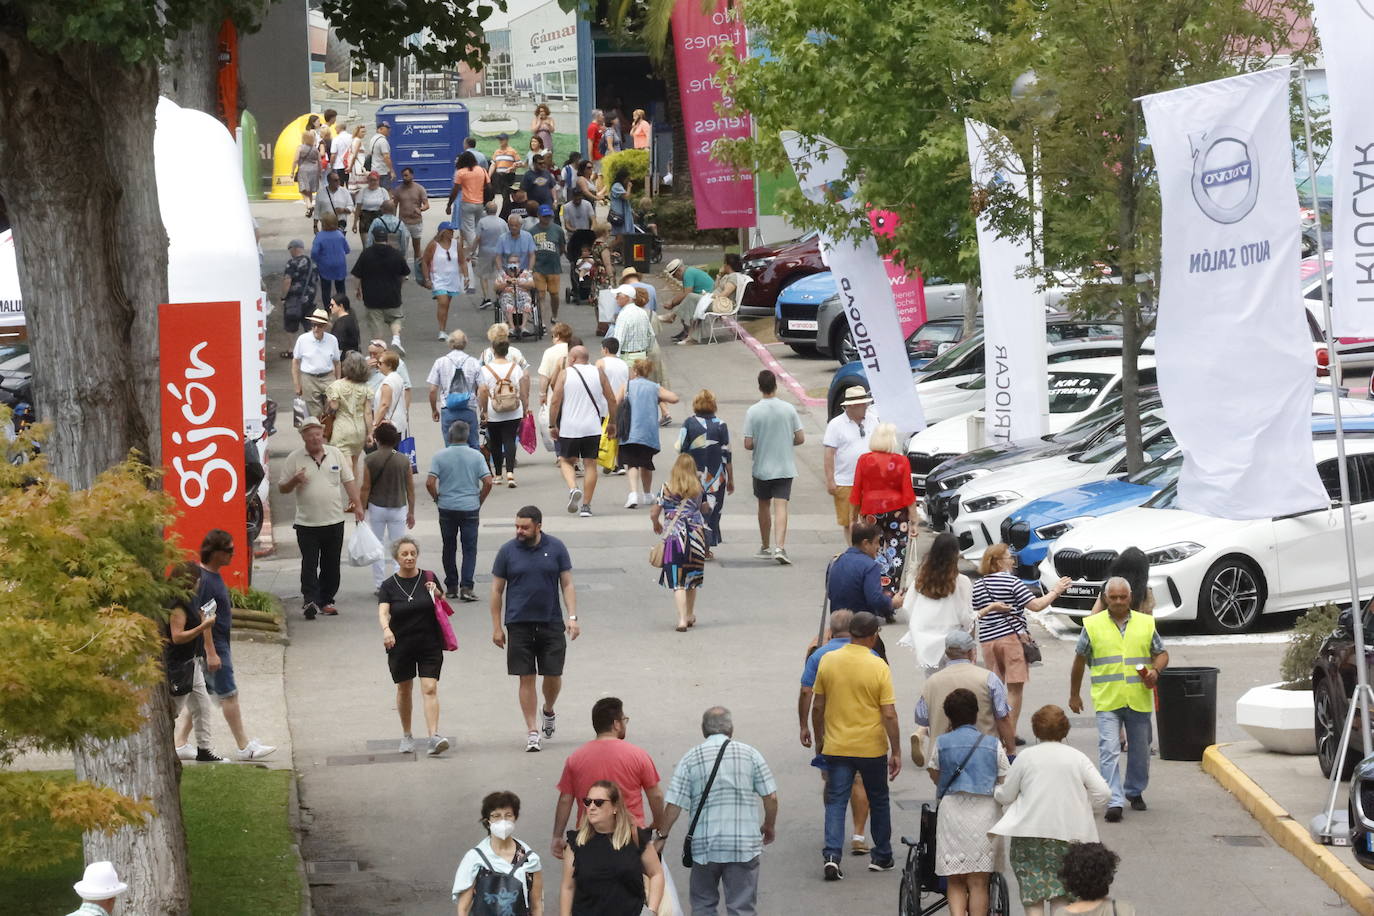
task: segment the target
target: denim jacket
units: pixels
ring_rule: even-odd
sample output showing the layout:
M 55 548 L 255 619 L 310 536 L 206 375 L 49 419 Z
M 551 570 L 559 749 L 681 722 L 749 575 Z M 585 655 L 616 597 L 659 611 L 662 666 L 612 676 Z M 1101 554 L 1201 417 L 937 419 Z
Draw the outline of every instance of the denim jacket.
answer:
M 941 777 L 937 797 L 954 792 L 991 796 L 994 791 L 998 774 L 998 743 L 997 738 L 985 735 L 972 725 L 966 725 L 940 736 L 937 741 Z M 981 743 L 973 752 L 959 776 L 951 781 L 954 772 L 969 753 L 969 749 L 981 739 Z

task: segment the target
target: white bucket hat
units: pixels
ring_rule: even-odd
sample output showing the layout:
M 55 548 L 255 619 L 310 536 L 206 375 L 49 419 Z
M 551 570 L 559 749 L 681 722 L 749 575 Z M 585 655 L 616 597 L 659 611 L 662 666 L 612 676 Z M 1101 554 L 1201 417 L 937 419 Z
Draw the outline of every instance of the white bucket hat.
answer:
M 86 866 L 82 879 L 73 885 L 74 890 L 83 901 L 102 901 L 116 897 L 128 890 L 128 885 L 120 880 L 112 863 L 108 861 L 98 861 Z

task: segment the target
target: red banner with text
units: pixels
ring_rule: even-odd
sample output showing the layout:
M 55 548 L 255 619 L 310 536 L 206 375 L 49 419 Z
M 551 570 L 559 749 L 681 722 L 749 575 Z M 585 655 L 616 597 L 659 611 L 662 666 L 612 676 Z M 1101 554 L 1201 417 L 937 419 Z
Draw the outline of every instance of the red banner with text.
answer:
M 717 66 L 710 57 L 722 43 L 732 43 L 735 56 L 742 60 L 748 50 L 738 4 L 718 0 L 713 8 L 704 10 L 702 0 L 677 0 L 672 15 L 672 36 L 675 47 L 680 96 L 698 229 L 750 227 L 757 225 L 754 175 L 750 173 L 737 173 L 734 167 L 712 159 L 712 148 L 716 140 L 748 138 L 752 133 L 749 116 L 724 116 L 716 108 L 724 99 Z
M 162 452 L 165 471 L 164 487 L 177 503 L 178 517 L 170 528 L 190 555 L 196 556 L 205 533 L 214 528 L 226 529 L 233 537 L 236 549 L 232 562 L 223 571 L 227 584 L 246 590 L 251 550 L 247 542 L 245 485 L 240 304 L 236 302 L 164 304 L 159 307 Z

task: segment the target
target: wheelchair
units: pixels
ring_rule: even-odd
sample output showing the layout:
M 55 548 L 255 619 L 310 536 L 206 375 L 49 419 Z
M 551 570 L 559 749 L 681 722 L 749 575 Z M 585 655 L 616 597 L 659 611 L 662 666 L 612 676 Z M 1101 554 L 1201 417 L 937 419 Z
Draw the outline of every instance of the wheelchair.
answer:
M 948 906 L 946 879 L 935 872 L 936 813 L 929 803 L 922 805 L 920 816 L 920 834 L 916 841 L 904 836 L 900 840 L 908 849 L 899 886 L 899 916 L 928 916 Z M 989 873 L 989 916 L 1010 916 L 1012 909 L 1007 882 L 1000 872 Z M 929 904 L 925 902 L 927 895 L 933 898 Z

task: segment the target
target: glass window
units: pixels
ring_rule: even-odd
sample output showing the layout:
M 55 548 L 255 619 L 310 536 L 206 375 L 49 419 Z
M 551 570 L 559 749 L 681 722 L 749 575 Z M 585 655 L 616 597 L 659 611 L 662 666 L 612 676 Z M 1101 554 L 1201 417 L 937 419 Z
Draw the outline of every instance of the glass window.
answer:
M 1320 462 L 1317 467 L 1318 474 L 1329 496 L 1332 501 L 1339 501 L 1341 497 L 1338 462 L 1334 458 Z
M 1080 413 L 1087 409 L 1112 379 L 1111 375 L 1099 373 L 1079 373 L 1055 372 L 1050 375 L 1049 394 L 1049 413 L 1054 414 Z
M 1158 487 L 1162 487 L 1176 480 L 1182 466 L 1183 461 L 1182 452 L 1147 464 L 1134 474 L 1124 478 L 1127 482 L 1139 485 L 1152 485 Z
M 925 368 L 926 372 L 931 374 L 924 376 L 934 378 L 943 377 L 935 374 L 953 368 L 957 368 L 961 371 L 974 371 L 981 372 L 983 367 L 982 357 L 983 337 L 982 333 L 976 333 L 931 361 Z M 969 369 L 963 364 L 976 350 L 977 356 L 977 369 Z

